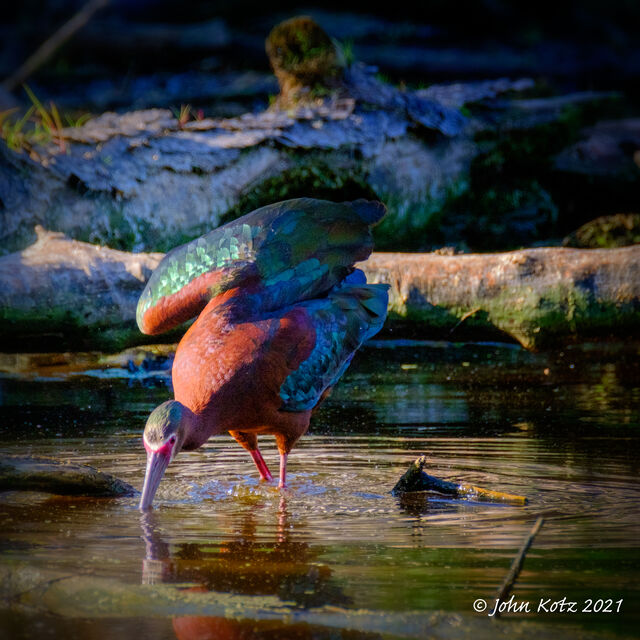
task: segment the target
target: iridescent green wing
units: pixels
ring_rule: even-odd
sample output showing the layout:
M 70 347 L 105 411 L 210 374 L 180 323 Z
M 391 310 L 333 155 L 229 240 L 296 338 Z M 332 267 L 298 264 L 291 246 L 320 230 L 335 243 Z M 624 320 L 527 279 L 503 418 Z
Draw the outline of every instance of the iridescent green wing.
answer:
M 306 310 L 311 319 L 316 331 L 316 339 L 315 344 L 308 358 L 299 365 L 285 380 L 280 389 L 280 396 L 283 401 L 282 411 L 302 411 L 311 409 L 316 406 L 324 391 L 335 384 L 346 370 L 358 348 L 381 329 L 386 317 L 388 301 L 388 285 L 377 284 L 371 285 L 356 285 L 346 284 L 331 292 L 325 299 L 306 302 L 299 305 Z
M 363 201 L 340 203 L 305 198 L 281 202 L 258 209 L 170 252 L 154 271 L 138 303 L 137 322 L 143 333 L 155 334 L 168 330 L 197 315 L 211 299 L 238 286 L 248 313 L 268 312 L 308 299 L 323 295 L 352 271 L 354 262 L 366 259 L 372 251 L 371 227 L 384 216 L 385 209 L 382 203 Z

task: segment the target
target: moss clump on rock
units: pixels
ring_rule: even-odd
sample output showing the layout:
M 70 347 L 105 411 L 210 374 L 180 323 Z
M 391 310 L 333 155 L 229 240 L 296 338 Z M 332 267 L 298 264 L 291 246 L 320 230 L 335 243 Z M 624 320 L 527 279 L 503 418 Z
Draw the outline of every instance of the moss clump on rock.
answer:
M 564 238 L 563 246 L 582 248 L 612 248 L 626 246 L 640 243 L 640 214 L 618 214 L 607 216 L 601 216 L 585 224 Z
M 323 29 L 322 29 L 311 17 L 301 16 L 283 22 L 274 27 L 267 38 L 265 45 L 267 54 L 280 86 L 281 92 L 279 98 L 280 103 L 294 102 L 307 96 L 311 97 L 336 85 L 341 73 L 338 54 L 335 45 Z

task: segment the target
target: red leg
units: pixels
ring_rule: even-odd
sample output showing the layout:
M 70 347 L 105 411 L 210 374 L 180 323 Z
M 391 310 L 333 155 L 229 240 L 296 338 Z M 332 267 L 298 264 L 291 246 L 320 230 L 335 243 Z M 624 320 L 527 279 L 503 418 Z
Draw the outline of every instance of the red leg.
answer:
M 272 480 L 273 478 L 260 451 L 257 448 L 249 451 L 259 472 L 261 480 L 268 481 Z
M 280 453 L 280 471 L 279 488 L 286 488 L 286 465 L 288 454 L 286 453 Z

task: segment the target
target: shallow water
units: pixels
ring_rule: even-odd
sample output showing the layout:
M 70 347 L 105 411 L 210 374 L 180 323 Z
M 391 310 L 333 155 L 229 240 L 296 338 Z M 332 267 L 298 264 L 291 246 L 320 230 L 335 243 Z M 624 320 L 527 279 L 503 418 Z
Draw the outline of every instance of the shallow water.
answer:
M 289 459 L 290 487 L 285 493 L 260 482 L 249 456 L 228 437 L 215 438 L 197 452 L 182 453 L 170 467 L 158 493 L 154 513 L 141 517 L 134 498 L 110 499 L 64 498 L 35 493 L 0 493 L 0 567 L 4 571 L 0 637 L 157 638 L 253 638 L 508 637 L 555 637 L 560 624 L 566 637 L 636 636 L 640 624 L 638 580 L 639 549 L 638 430 L 640 423 L 640 363 L 638 345 L 583 346 L 537 356 L 509 345 L 376 343 L 361 352 Z M 0 358 L 0 432 L 5 453 L 49 455 L 89 464 L 141 487 L 145 461 L 139 435 L 150 410 L 168 397 L 167 373 L 122 369 L 123 360 L 90 356 Z M 426 452 L 431 475 L 528 497 L 525 507 L 448 499 L 431 494 L 397 498 L 388 493 L 411 462 Z M 515 600 L 529 605 L 530 613 L 511 613 L 496 621 L 472 610 L 475 599 L 491 602 L 516 552 L 538 515 L 546 517 L 514 590 Z M 549 605 L 565 597 L 581 610 L 587 599 L 606 601 L 612 613 L 535 612 L 541 599 Z M 273 473 L 277 471 L 277 451 L 267 437 L 261 446 Z

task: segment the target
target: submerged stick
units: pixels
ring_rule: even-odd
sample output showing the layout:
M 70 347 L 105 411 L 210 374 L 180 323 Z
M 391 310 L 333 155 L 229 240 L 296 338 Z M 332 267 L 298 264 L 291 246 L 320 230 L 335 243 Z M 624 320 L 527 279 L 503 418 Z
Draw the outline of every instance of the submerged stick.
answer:
M 497 502 L 505 502 L 523 505 L 527 502 L 526 497 L 517 495 L 494 491 L 463 483 L 459 484 L 437 478 L 428 474 L 424 471 L 427 461 L 426 455 L 417 458 L 392 489 L 392 494 L 396 495 L 402 493 L 420 491 L 433 491 L 459 498 L 473 498 Z
M 507 575 L 496 596 L 498 601 L 502 601 L 506 600 L 514 585 L 522 569 L 527 552 L 531 545 L 535 537 L 541 528 L 544 522 L 544 517 L 538 517 L 528 535 L 524 541 L 518 553 L 514 559 Z M 494 616 L 499 618 L 500 612 L 496 605 Z

